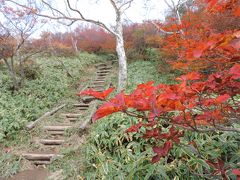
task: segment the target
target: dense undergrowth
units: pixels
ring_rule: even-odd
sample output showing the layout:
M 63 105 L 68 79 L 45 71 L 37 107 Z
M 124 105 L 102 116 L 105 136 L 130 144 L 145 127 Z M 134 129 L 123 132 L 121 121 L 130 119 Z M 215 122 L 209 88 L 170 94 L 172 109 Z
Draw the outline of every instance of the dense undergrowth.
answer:
M 85 172 L 84 176 L 88 179 L 204 179 L 207 177 L 201 177 L 202 174 L 206 174 L 210 168 L 204 159 L 214 159 L 220 156 L 232 166 L 232 168 L 236 168 L 236 164 L 240 161 L 240 154 L 238 140 L 239 140 L 234 133 L 220 133 L 200 134 L 189 132 L 183 139 L 184 145 L 177 146 L 171 151 L 169 156 L 161 159 L 159 163 L 153 164 L 151 162 L 151 158 L 153 157 L 152 146 L 156 145 L 154 139 L 145 140 L 135 133 L 126 134 L 125 131 L 132 124 L 136 123 L 136 119 L 125 115 L 121 113 L 118 113 L 102 119 L 96 122 L 91 129 L 89 139 L 84 149 L 85 159 Z M 129 77 L 127 91 L 129 92 L 135 88 L 137 84 L 153 80 L 157 83 L 174 83 L 174 74 L 163 73 L 157 74 L 156 63 L 151 61 L 137 61 L 129 64 Z M 195 142 L 194 147 L 187 142 Z
M 24 86 L 19 91 L 14 94 L 13 95 L 9 89 L 10 87 L 10 81 L 6 69 L 7 68 L 0 64 L 0 95 L 0 142 L 4 140 L 4 138 L 13 138 L 17 135 L 18 131 L 24 127 L 28 121 L 33 121 L 38 118 L 44 113 L 55 106 L 59 103 L 63 102 L 71 96 L 74 96 L 76 89 L 79 84 L 78 81 L 85 72 L 84 71 L 87 66 L 96 62 L 99 58 L 94 55 L 82 53 L 80 55 L 74 58 L 55 58 L 51 57 L 45 58 L 38 58 L 36 62 L 38 67 L 37 71 L 37 75 L 36 79 L 32 80 L 26 80 Z M 68 70 L 72 77 L 66 74 Z

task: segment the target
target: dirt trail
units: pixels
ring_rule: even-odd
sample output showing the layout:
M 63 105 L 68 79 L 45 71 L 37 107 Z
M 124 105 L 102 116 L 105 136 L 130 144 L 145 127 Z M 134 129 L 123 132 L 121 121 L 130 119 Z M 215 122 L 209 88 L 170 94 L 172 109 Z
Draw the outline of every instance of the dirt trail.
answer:
M 32 135 L 32 142 L 31 147 L 27 148 L 26 146 L 27 151 L 20 154 L 31 166 L 27 170 L 20 172 L 13 177 L 8 180 L 33 180 L 56 179 L 60 179 L 54 173 L 52 174 L 45 168 L 57 159 L 61 158 L 64 156 L 61 152 L 61 150 L 70 146 L 78 145 L 84 143 L 84 136 L 79 137 L 72 139 L 71 134 L 71 129 L 76 128 L 82 127 L 82 125 L 86 119 L 82 120 L 81 117 L 86 117 L 90 112 L 92 107 L 91 105 L 95 99 L 90 97 L 84 97 L 78 100 L 76 96 L 76 102 L 69 106 L 71 108 L 65 108 L 61 110 L 55 115 L 53 119 L 49 118 L 45 119 L 43 123 L 38 127 L 38 133 Z M 101 91 L 107 88 L 106 79 L 110 73 L 113 65 L 103 63 L 96 66 L 96 77 L 88 88 L 93 88 L 96 90 Z

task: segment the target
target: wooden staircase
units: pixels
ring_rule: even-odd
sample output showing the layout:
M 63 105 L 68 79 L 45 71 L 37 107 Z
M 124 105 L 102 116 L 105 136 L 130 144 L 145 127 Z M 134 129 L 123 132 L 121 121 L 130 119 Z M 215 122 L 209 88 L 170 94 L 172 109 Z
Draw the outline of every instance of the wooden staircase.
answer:
M 56 159 L 64 157 L 60 152 L 60 148 L 63 146 L 67 139 L 65 135 L 65 132 L 73 127 L 77 122 L 84 112 L 88 111 L 90 107 L 90 103 L 95 100 L 93 97 L 86 96 L 81 98 L 78 102 L 72 105 L 72 112 L 62 112 L 60 116 L 64 118 L 64 122 L 58 123 L 53 123 L 49 125 L 44 125 L 41 129 L 44 134 L 44 138 L 40 137 L 36 137 L 34 141 L 35 144 L 41 145 L 41 148 L 33 151 L 29 152 L 22 153 L 22 156 L 36 166 L 40 166 L 44 165 L 45 166 L 50 164 Z M 112 66 L 104 63 L 103 63 L 96 66 L 97 71 L 96 72 L 96 77 L 88 88 L 93 88 L 98 91 L 101 91 L 105 89 L 105 82 L 107 77 L 111 72 Z

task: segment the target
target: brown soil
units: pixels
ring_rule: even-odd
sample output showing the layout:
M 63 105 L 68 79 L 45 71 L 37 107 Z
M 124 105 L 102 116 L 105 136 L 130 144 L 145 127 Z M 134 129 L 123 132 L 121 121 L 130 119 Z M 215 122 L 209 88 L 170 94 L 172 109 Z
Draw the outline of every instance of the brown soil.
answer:
M 7 179 L 8 180 L 46 180 L 49 175 L 49 172 L 45 169 L 34 169 L 30 170 L 26 170 L 19 173 L 11 178 Z M 1 177 L 0 179 L 1 180 Z

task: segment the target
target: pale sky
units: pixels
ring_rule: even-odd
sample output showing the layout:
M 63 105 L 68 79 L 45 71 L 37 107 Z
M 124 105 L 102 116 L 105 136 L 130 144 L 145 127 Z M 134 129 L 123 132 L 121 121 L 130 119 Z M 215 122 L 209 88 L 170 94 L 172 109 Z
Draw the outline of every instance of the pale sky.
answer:
M 167 9 L 168 9 L 166 3 L 162 0 L 134 0 L 130 8 L 125 11 L 124 18 L 125 19 L 130 22 L 141 22 L 145 20 L 157 19 L 164 20 L 164 15 Z M 115 15 L 114 10 L 112 6 L 108 0 L 70 0 L 73 7 L 77 1 L 77 7 L 83 14 L 86 18 L 90 18 L 101 21 L 108 25 L 114 24 L 115 19 Z M 53 32 L 58 31 L 62 32 L 66 31 L 66 26 L 60 25 L 52 20 L 48 20 L 49 23 L 42 28 L 37 31 L 34 36 L 37 37 L 44 31 L 48 30 Z M 65 0 L 44 0 L 52 4 L 52 6 L 59 10 L 66 12 L 66 4 Z M 44 11 L 43 14 L 51 15 L 51 11 Z M 75 23 L 70 29 L 74 29 L 79 23 Z M 25 2 L 28 0 L 19 0 L 19 2 Z M 71 16 L 77 16 L 77 14 L 71 13 Z M 34 2 L 40 2 L 38 0 Z M 172 0 L 166 0 L 170 2 Z M 173 0 L 176 2 L 179 0 Z

